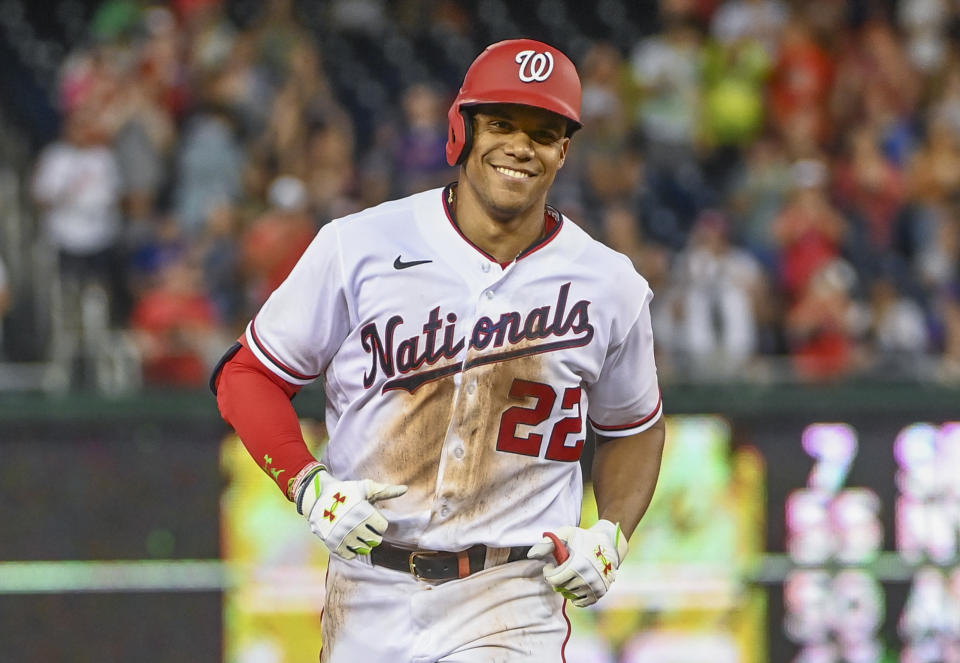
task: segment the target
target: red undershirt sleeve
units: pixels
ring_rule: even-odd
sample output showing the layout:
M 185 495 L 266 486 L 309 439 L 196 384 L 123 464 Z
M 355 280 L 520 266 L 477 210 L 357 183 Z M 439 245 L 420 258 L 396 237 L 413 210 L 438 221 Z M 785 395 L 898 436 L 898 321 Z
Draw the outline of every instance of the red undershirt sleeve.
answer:
M 213 379 L 220 414 L 235 430 L 249 453 L 277 484 L 283 493 L 290 499 L 291 482 L 306 465 L 316 461 L 305 442 L 301 430 L 298 416 L 290 400 L 301 387 L 286 382 L 266 369 L 247 347 L 241 345 L 234 355 L 224 363 Z

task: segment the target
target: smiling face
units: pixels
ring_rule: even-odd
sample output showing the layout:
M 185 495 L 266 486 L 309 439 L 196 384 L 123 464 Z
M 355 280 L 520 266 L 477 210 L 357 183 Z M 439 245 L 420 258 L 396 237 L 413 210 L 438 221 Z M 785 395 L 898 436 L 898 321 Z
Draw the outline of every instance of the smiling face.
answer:
M 564 161 L 570 140 L 567 136 L 567 121 L 555 113 L 534 107 L 512 104 L 478 105 L 473 112 L 473 139 L 472 148 L 461 172 L 460 185 L 465 194 L 476 201 L 488 217 L 498 222 L 509 222 L 519 218 L 542 218 L 547 193 Z

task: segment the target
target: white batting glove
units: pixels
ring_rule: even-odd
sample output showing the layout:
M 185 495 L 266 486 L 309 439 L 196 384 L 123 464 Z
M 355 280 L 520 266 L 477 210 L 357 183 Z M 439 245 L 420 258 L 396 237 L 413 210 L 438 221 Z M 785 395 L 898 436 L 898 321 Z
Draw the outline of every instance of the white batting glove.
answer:
M 593 527 L 586 529 L 575 527 L 559 527 L 555 533 L 544 533 L 544 538 L 529 551 L 527 558 L 545 558 L 552 554 L 558 564 L 548 562 L 542 570 L 546 581 L 577 607 L 591 606 L 606 593 L 616 576 L 617 569 L 628 552 L 628 544 L 618 525 L 606 520 L 599 520 Z
M 407 492 L 407 486 L 382 484 L 368 479 L 357 481 L 342 481 L 335 478 L 323 468 L 306 479 L 296 492 L 297 511 L 308 519 L 312 532 L 322 540 L 330 552 L 346 559 L 352 559 L 358 555 L 366 555 L 381 542 L 389 521 L 372 505 L 378 501 L 398 497 Z

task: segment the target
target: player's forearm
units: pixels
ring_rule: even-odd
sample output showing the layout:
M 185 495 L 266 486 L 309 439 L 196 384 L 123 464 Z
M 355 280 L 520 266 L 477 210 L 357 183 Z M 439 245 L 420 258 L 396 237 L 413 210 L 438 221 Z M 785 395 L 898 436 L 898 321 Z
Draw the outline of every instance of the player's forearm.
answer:
M 622 531 L 629 538 L 645 513 L 653 496 L 659 473 L 665 435 L 665 425 L 662 416 L 652 427 L 638 434 L 616 438 L 599 437 L 594 459 L 592 475 L 599 517 L 620 524 Z
M 233 426 L 251 456 L 277 484 L 290 499 L 290 483 L 305 466 L 316 461 L 304 441 L 297 414 L 290 400 L 296 389 L 292 385 L 284 386 L 276 381 L 280 379 L 269 375 L 247 349 L 243 348 L 222 367 L 217 384 L 217 398 L 220 411 L 225 420 Z

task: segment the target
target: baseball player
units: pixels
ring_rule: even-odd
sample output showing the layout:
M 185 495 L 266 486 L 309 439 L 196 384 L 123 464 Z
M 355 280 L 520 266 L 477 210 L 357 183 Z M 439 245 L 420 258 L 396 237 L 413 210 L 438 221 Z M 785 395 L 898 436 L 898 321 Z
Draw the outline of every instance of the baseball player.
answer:
M 448 162 L 460 168 L 457 182 L 332 221 L 321 229 L 287 279 L 271 295 L 211 378 L 222 415 L 331 552 L 322 625 L 321 661 L 501 662 L 561 661 L 569 630 L 564 605 L 590 606 L 607 592 L 628 549 L 628 539 L 650 502 L 659 471 L 664 432 L 650 321 L 651 290 L 627 259 L 595 241 L 545 201 L 580 122 L 581 84 L 573 63 L 556 47 L 522 38 L 491 45 L 475 59 L 449 112 Z M 319 463 L 305 447 L 291 399 L 302 386 L 323 377 L 329 443 Z M 588 529 L 578 527 L 582 496 L 580 461 L 588 424 L 598 435 L 592 475 L 601 520 Z

